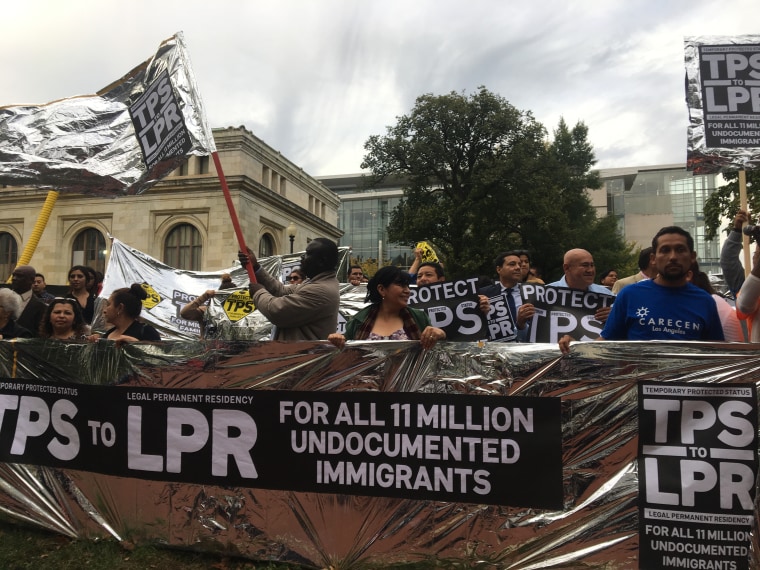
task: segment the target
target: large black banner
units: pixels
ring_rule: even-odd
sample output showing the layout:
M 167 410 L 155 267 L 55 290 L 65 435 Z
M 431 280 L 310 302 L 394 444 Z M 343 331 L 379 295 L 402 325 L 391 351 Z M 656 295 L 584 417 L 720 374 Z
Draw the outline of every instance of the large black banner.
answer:
M 51 466 L 137 478 L 285 490 L 409 498 L 555 509 L 562 509 L 561 414 L 559 398 L 508 397 L 404 393 L 337 393 L 265 390 L 180 390 L 59 384 L 36 381 L 0 380 L 0 461 Z
M 522 289 L 524 302 L 533 304 L 535 308 L 534 316 L 530 323 L 529 342 L 556 343 L 563 335 L 568 334 L 580 341 L 595 340 L 604 328 L 604 324 L 593 317 L 598 309 L 613 305 L 615 296 L 561 287 L 546 286 L 538 284 L 524 283 Z
M 479 297 L 477 293 L 477 278 L 470 279 L 441 282 L 411 288 L 411 294 L 409 300 L 409 306 L 427 311 L 433 326 L 440 328 L 446 332 L 447 340 L 461 342 L 481 340 L 487 338 L 487 331 L 485 317 L 479 308 Z
M 757 411 L 756 388 L 754 384 L 696 384 L 641 382 L 639 386 L 639 497 L 640 567 L 650 569 L 668 568 L 749 569 L 749 541 L 752 524 L 757 468 Z

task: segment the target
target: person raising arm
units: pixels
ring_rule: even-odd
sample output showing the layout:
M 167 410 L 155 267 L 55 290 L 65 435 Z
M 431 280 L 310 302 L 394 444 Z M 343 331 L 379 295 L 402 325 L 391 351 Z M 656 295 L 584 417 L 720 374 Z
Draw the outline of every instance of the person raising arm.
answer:
M 300 270 L 309 278 L 300 284 L 285 285 L 270 275 L 259 265 L 253 252 L 249 249 L 247 255 L 239 251 L 238 255 L 242 265 L 246 266 L 250 258 L 258 282 L 249 285 L 249 290 L 256 307 L 275 327 L 274 340 L 297 341 L 326 340 L 329 334 L 337 331 L 338 309 L 340 300 L 339 285 L 336 273 L 339 255 L 337 245 L 332 240 L 325 238 L 315 238 L 307 246 L 300 263 Z

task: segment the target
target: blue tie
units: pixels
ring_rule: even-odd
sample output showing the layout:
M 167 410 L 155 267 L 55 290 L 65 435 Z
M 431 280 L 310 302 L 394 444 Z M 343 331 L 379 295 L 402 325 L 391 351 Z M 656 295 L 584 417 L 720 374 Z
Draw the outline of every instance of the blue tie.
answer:
M 505 291 L 509 308 L 513 323 L 517 328 L 517 310 L 515 302 L 513 295 L 513 288 L 509 288 L 505 290 Z

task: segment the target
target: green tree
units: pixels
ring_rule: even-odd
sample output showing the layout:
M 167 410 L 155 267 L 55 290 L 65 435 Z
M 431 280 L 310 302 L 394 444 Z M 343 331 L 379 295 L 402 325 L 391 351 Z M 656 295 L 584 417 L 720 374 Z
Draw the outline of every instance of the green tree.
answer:
M 553 279 L 561 273 L 562 256 L 567 249 L 582 247 L 590 250 L 598 262 L 617 266 L 630 260 L 631 252 L 620 237 L 614 220 L 598 219 L 585 190 L 601 186 L 598 174 L 590 169 L 595 161 L 586 126 L 580 123 L 571 129 L 561 120 L 550 143 L 545 127 L 534 119 L 531 113 L 518 110 L 504 99 L 483 87 L 469 96 L 455 92 L 439 96 L 428 94 L 420 96 L 410 114 L 397 118 L 397 125 L 388 128 L 385 136 L 374 135 L 367 140 L 362 168 L 372 170 L 372 181 L 398 174 L 407 180 L 404 198 L 390 216 L 389 238 L 396 243 L 412 243 L 424 239 L 434 242 L 445 260 L 448 276 L 453 277 L 495 273 L 492 261 L 500 250 L 516 248 L 530 249 L 536 263 L 542 266 L 545 277 Z
M 709 196 L 704 205 L 705 227 L 705 238 L 710 241 L 717 236 L 721 228 L 721 220 L 727 218 L 729 222 L 726 231 L 730 231 L 733 224 L 733 218 L 740 207 L 739 176 L 738 172 L 723 173 L 723 178 L 728 182 L 723 186 L 719 187 Z M 754 171 L 746 171 L 747 189 L 747 201 L 750 212 L 754 213 L 755 222 L 757 220 L 757 215 L 760 211 L 760 172 Z

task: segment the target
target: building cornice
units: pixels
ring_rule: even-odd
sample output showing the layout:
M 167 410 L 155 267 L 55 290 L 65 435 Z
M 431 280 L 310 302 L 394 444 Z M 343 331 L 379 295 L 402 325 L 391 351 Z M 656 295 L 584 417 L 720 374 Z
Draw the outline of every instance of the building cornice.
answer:
M 212 129 L 216 145 L 220 153 L 240 150 L 282 175 L 288 180 L 296 182 L 324 202 L 334 208 L 338 207 L 341 199 L 329 188 L 323 184 L 316 178 L 309 175 L 302 168 L 297 166 L 244 127 L 236 127 L 216 128 Z

